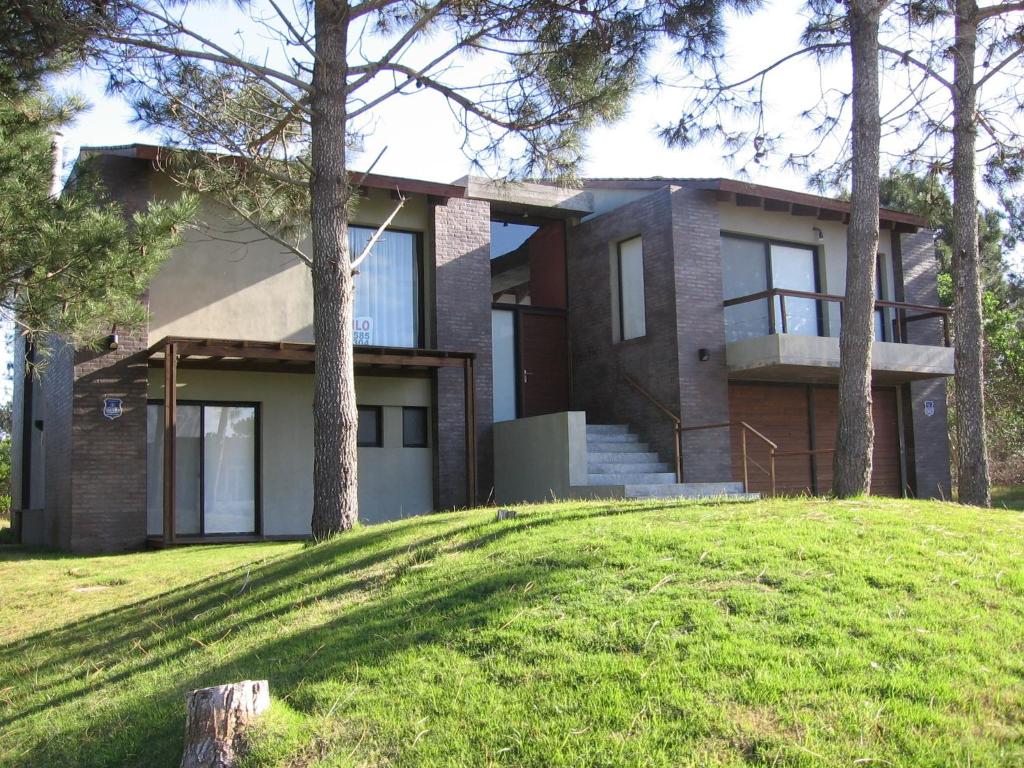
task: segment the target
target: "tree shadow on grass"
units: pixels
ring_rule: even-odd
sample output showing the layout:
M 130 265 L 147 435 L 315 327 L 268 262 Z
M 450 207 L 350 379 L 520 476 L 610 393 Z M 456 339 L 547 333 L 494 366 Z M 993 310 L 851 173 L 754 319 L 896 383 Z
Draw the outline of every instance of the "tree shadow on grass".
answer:
M 268 677 L 275 698 L 290 698 L 302 684 L 339 678 L 356 667 L 382 666 L 393 654 L 463 636 L 519 602 L 508 587 L 533 581 L 539 594 L 555 580 L 573 577 L 596 564 L 580 551 L 559 552 L 556 571 L 550 561 L 500 566 L 473 580 L 441 581 L 409 575 L 444 554 L 487 547 L 497 552 L 503 539 L 548 527 L 629 514 L 650 514 L 676 505 L 630 505 L 597 503 L 555 512 L 529 513 L 502 523 L 472 515 L 463 522 L 448 515 L 395 526 L 381 526 L 253 566 L 246 574 L 244 566 L 17 642 L 4 651 L 8 659 L 25 656 L 25 664 L 0 677 L 0 688 L 15 692 L 0 716 L 0 727 L 15 732 L 32 729 L 14 765 L 173 765 L 178 761 L 186 691 L 245 678 Z M 301 626 L 305 606 L 320 611 L 312 626 Z M 58 706 L 61 712 L 43 728 L 36 721 Z M 248 640 L 251 632 L 262 632 L 266 639 Z

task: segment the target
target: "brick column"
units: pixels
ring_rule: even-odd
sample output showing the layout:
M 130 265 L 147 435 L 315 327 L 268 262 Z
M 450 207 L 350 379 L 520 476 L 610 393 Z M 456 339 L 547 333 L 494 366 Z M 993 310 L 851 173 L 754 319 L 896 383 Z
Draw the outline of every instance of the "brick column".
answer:
M 720 248 L 720 227 L 717 204 L 712 195 L 699 190 L 673 189 L 671 212 L 675 260 L 676 322 L 676 338 L 678 346 L 678 378 L 683 426 L 692 426 L 729 421 L 728 382 L 725 354 L 725 329 L 722 293 L 722 266 Z M 683 442 L 684 481 L 689 482 L 719 482 L 732 480 L 730 437 L 728 428 L 684 433 Z M 710 360 L 701 363 L 698 351 L 703 348 L 710 351 Z
M 568 231 L 569 324 L 573 374 L 573 408 L 586 411 L 588 424 L 628 424 L 668 463 L 674 456 L 673 422 L 623 379 L 626 373 L 674 412 L 679 408 L 673 242 L 670 213 L 670 190 L 666 187 L 574 226 Z M 613 341 L 613 266 L 617 260 L 618 243 L 638 235 L 642 240 L 646 336 L 621 342 Z
M 903 400 L 905 412 L 904 427 L 907 432 L 907 463 L 909 477 L 917 497 L 951 499 L 950 449 L 948 434 L 947 393 L 947 381 L 943 378 L 908 383 Z M 933 233 L 927 229 L 917 233 L 900 236 L 903 278 L 903 294 L 905 302 L 935 305 L 939 303 L 937 288 L 939 265 L 934 246 Z M 941 322 L 926 320 L 908 324 L 908 343 L 940 346 L 944 343 Z M 933 403 L 934 414 L 928 417 L 924 403 L 929 401 Z
M 122 337 L 118 350 L 98 352 L 83 350 L 75 355 L 71 447 L 72 497 L 70 548 L 77 552 L 106 552 L 140 548 L 145 544 L 147 517 L 147 420 L 146 413 L 148 364 L 144 352 L 149 341 L 144 332 L 130 337 Z M 110 420 L 103 415 L 104 398 L 120 398 L 123 402 L 123 415 Z
M 491 296 L 490 252 L 490 208 L 487 202 L 452 198 L 433 207 L 435 270 L 435 346 L 442 350 L 475 352 L 475 380 L 478 451 L 478 502 L 483 503 L 490 494 L 493 482 Z M 439 369 L 437 379 L 437 505 L 443 509 L 466 505 L 465 422 L 462 370 Z

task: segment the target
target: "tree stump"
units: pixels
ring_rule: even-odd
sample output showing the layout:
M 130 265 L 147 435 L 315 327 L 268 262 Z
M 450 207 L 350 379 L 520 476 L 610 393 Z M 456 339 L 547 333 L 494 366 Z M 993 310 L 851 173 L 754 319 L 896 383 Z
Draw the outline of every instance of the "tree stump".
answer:
M 242 738 L 245 727 L 257 716 L 269 707 L 269 685 L 267 680 L 247 681 L 195 690 L 187 694 L 186 700 L 187 712 L 184 747 L 180 768 L 234 768 L 242 747 Z

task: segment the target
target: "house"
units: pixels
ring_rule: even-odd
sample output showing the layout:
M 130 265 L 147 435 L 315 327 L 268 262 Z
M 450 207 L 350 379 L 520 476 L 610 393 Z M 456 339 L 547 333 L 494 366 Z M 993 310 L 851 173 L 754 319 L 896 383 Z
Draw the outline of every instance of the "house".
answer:
M 576 190 L 542 183 L 504 185 L 473 178 L 445 184 L 366 174 L 349 236 L 358 250 L 391 211 L 399 191 L 408 201 L 358 273 L 355 315 L 361 520 L 370 523 L 495 500 L 501 503 L 557 497 L 677 496 L 751 492 L 820 493 L 830 486 L 848 206 L 841 201 L 722 179 L 592 179 Z M 152 315 L 147 330 L 114 337 L 103 351 L 56 348 L 41 377 L 24 376 L 25 350 L 16 355 L 12 502 L 21 541 L 86 552 L 192 542 L 294 538 L 308 535 L 312 484 L 312 296 L 307 266 L 209 201 L 202 201 L 202 227 L 190 232 L 155 278 L 146 297 Z M 950 483 L 944 388 L 954 366 L 945 310 L 938 306 L 933 238 L 915 216 L 882 210 L 874 376 L 874 492 L 948 497 Z M 176 191 L 157 163 L 159 147 L 132 145 L 88 149 L 128 208 Z

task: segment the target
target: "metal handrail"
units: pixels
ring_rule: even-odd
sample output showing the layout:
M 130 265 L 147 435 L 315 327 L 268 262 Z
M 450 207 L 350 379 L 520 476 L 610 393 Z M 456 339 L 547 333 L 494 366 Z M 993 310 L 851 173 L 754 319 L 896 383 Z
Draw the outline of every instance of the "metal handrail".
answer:
M 743 482 L 744 492 L 748 492 L 749 488 L 748 462 L 753 464 L 759 469 L 769 475 L 771 496 L 776 496 L 776 468 L 775 461 L 778 445 L 747 423 L 742 421 L 730 421 L 683 427 L 680 416 L 655 397 L 632 377 L 626 374 L 622 374 L 624 380 L 664 413 L 672 419 L 674 429 L 675 469 L 677 483 L 683 482 L 682 464 L 682 433 L 686 432 L 737 426 L 741 427 L 741 436 L 743 467 Z M 748 456 L 747 445 L 747 435 L 748 431 L 769 446 L 769 469 L 766 469 Z
M 682 429 L 680 417 L 656 398 L 633 378 L 623 373 L 624 380 L 645 397 L 654 405 L 673 420 L 674 433 L 675 471 L 677 483 L 682 483 L 681 433 Z
M 782 288 L 773 288 L 751 294 L 724 300 L 722 306 L 729 307 L 761 300 L 770 300 L 771 306 L 768 318 L 770 336 L 777 332 L 775 321 L 775 297 L 779 297 L 783 333 L 787 333 L 788 321 L 785 301 L 786 297 L 838 303 L 841 308 L 845 301 L 846 296 Z M 894 309 L 899 311 L 900 317 L 893 320 L 895 328 L 901 331 L 898 335 L 901 341 L 906 338 L 906 324 L 913 321 L 938 318 L 942 319 L 944 346 L 951 347 L 950 322 L 951 308 L 936 305 L 916 304 L 876 299 L 873 303 L 874 309 Z M 921 314 L 906 316 L 907 311 L 915 311 Z
M 776 460 L 778 445 L 756 429 L 744 421 L 728 421 L 680 428 L 680 432 L 722 428 L 737 426 L 741 428 L 741 445 L 743 465 L 743 480 L 744 492 L 749 492 L 749 475 L 748 464 L 752 463 L 759 469 L 769 475 L 770 481 L 770 493 L 773 498 L 776 494 Z M 765 468 L 749 457 L 747 445 L 747 436 L 748 432 L 768 445 L 769 455 L 769 470 Z

